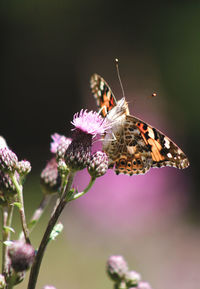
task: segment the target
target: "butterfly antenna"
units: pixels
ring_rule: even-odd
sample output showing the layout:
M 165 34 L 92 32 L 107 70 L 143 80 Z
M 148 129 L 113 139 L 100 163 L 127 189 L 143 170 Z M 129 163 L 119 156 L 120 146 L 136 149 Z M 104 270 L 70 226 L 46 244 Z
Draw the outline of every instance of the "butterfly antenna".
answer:
M 122 83 L 119 70 L 119 61 L 116 57 L 115 61 L 117 72 L 117 74 L 119 81 L 122 92 L 123 97 L 125 97 L 125 95 Z

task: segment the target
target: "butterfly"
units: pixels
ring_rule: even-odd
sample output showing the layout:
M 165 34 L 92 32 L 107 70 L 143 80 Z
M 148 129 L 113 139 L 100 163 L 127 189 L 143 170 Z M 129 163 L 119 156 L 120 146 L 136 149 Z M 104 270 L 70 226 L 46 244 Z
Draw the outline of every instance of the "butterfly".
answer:
M 95 98 L 101 114 L 111 126 L 111 129 L 107 131 L 103 139 L 102 147 L 104 152 L 108 155 L 109 161 L 109 168 L 114 168 L 117 175 L 118 174 L 134 175 L 137 174 L 144 174 L 151 168 L 158 168 L 166 166 L 170 166 L 182 169 L 186 168 L 190 165 L 188 159 L 182 150 L 164 134 L 138 118 L 134 116 L 130 115 L 128 105 L 124 96 L 121 100 L 117 101 L 112 91 L 104 79 L 97 74 L 92 74 L 90 81 L 91 91 Z

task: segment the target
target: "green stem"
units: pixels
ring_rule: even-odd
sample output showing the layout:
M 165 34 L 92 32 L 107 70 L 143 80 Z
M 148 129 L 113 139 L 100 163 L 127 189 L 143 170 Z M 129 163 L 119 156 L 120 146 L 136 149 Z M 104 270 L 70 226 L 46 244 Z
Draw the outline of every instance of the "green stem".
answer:
M 66 197 L 70 190 L 73 181 L 74 175 L 72 171 L 70 174 L 69 172 L 68 182 L 65 190 L 61 198 L 59 203 L 50 219 L 43 237 L 41 242 L 31 270 L 29 280 L 28 289 L 33 289 L 35 288 L 39 272 L 43 256 L 45 252 L 47 245 L 49 241 L 50 235 L 59 217 L 67 203 L 66 198 Z
M 2 242 L 3 240 L 2 247 L 2 274 L 5 274 L 6 269 L 5 268 L 6 251 L 6 245 L 3 243 L 7 240 L 7 236 L 5 228 L 7 225 L 7 221 L 8 215 L 7 208 L 3 207 L 2 208 Z
M 22 227 L 24 235 L 26 242 L 30 244 L 29 233 L 29 232 L 26 221 L 25 213 L 24 209 L 23 192 L 21 184 L 20 186 L 14 174 L 10 174 L 10 177 L 16 189 L 18 196 L 18 200 L 20 204 L 19 211 L 20 214 Z
M 52 196 L 53 195 L 44 195 L 38 207 L 35 211 L 27 226 L 29 231 L 29 235 L 31 233 L 38 222 L 40 218 L 44 212 L 49 203 Z M 22 231 L 19 236 L 19 239 L 23 239 L 24 238 L 24 234 L 23 231 Z
M 15 271 L 13 271 L 13 272 L 9 279 L 6 289 L 11 289 L 15 286 L 16 282 L 17 276 Z
M 79 192 L 73 195 L 68 201 L 76 200 L 77 199 L 84 195 L 90 190 L 94 183 L 96 179 L 97 178 L 91 177 L 90 181 L 87 187 L 81 192 Z
M 9 206 L 2 209 L 3 217 L 3 226 L 2 235 L 3 239 L 2 256 L 2 272 L 5 276 L 8 274 L 9 268 L 8 254 L 8 246 L 3 242 L 9 241 L 10 239 L 11 230 L 10 229 L 12 221 L 13 211 L 13 206 Z

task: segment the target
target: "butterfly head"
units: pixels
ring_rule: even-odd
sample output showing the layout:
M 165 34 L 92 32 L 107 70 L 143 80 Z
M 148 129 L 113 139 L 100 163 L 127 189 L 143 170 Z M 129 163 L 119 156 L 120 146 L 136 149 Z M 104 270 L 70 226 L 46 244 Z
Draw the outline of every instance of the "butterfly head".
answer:
M 128 104 L 125 99 L 124 96 L 122 99 L 117 102 L 116 106 L 115 106 L 108 112 L 106 117 L 107 121 L 113 125 L 118 124 L 124 120 L 125 120 L 125 116 L 129 114 Z

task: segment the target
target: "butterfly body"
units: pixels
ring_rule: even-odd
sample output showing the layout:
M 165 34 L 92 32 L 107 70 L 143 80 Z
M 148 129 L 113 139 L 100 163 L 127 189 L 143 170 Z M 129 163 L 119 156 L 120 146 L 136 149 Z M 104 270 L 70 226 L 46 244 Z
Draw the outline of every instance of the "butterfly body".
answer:
M 101 76 L 94 74 L 91 78 L 91 86 L 92 92 L 97 100 L 97 104 L 101 111 L 102 116 L 110 123 L 111 128 L 105 135 L 103 142 L 103 149 L 107 154 L 109 158 L 109 163 L 110 167 L 114 167 L 116 174 L 122 173 L 127 175 L 142 174 L 146 173 L 151 168 L 157 168 L 165 166 L 170 166 L 183 169 L 189 166 L 189 162 L 182 150 L 165 135 L 143 121 L 129 114 L 129 110 L 128 105 L 124 97 L 117 102 L 109 86 Z

